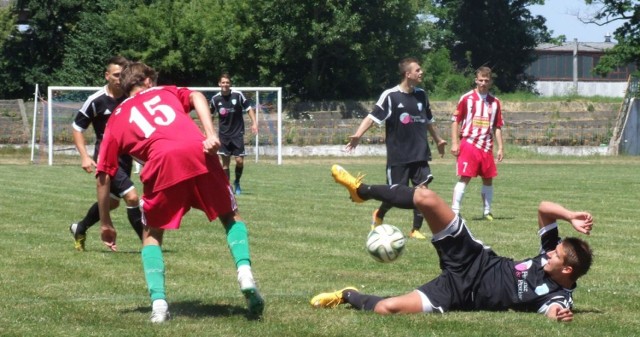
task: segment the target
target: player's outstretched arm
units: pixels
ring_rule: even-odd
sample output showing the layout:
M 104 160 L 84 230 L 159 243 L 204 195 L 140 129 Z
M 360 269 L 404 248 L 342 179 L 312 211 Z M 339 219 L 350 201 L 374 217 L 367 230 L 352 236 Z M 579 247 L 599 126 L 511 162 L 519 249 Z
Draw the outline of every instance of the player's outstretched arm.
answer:
M 345 152 L 350 152 L 354 150 L 358 145 L 360 139 L 369 128 L 373 125 L 374 121 L 367 116 L 362 121 L 354 135 L 349 136 L 349 141 L 345 147 Z
M 586 235 L 589 235 L 593 226 L 593 219 L 590 213 L 582 211 L 572 211 L 556 203 L 547 201 L 544 201 L 540 203 L 538 211 L 538 219 L 539 227 L 542 228 L 557 221 L 559 219 L 569 222 L 575 230 Z

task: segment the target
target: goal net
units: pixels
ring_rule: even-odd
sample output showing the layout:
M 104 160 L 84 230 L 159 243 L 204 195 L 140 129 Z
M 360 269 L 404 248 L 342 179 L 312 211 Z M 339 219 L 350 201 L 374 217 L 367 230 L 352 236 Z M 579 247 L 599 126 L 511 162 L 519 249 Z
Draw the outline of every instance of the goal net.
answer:
M 47 91 L 46 110 L 39 113 L 34 113 L 34 120 L 32 134 L 32 160 L 46 156 L 49 164 L 58 163 L 66 163 L 72 160 L 78 161 L 78 153 L 73 142 L 72 124 L 78 111 L 89 96 L 102 87 L 49 86 Z M 233 87 L 234 90 L 242 91 L 255 109 L 259 127 L 258 135 L 253 135 L 250 130 L 251 123 L 249 117 L 245 114 L 246 131 L 245 144 L 247 156 L 254 156 L 257 162 L 260 156 L 275 156 L 278 165 L 282 164 L 282 87 Z M 221 90 L 217 87 L 190 87 L 190 89 L 200 91 L 209 99 Z M 84 132 L 88 152 L 93 153 L 93 145 L 95 141 L 95 135 L 91 127 Z M 196 120 L 196 115 L 192 111 L 192 117 Z M 215 124 L 217 130 L 217 120 Z

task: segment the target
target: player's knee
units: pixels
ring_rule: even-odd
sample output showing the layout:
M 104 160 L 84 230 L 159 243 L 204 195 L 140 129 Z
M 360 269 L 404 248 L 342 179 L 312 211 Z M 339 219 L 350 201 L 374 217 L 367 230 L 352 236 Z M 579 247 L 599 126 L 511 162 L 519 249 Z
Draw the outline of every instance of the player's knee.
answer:
M 432 190 L 424 188 L 415 189 L 414 196 L 414 203 L 419 209 L 422 207 L 433 207 L 439 198 L 436 193 Z
M 135 190 L 132 190 L 123 196 L 123 199 L 128 207 L 137 207 L 139 204 L 139 198 Z

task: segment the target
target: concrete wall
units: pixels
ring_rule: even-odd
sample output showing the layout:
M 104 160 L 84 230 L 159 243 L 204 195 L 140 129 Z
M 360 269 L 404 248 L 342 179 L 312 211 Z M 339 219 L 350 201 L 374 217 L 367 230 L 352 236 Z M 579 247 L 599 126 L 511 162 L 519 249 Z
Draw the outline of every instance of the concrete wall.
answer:
M 543 96 L 565 96 L 575 94 L 582 96 L 587 96 L 624 97 L 627 87 L 627 82 L 578 82 L 578 87 L 576 91 L 573 81 L 538 81 L 536 84 L 536 90 Z
M 623 129 L 618 153 L 630 155 L 640 155 L 640 119 L 639 115 L 640 111 L 640 103 L 636 98 L 631 103 Z

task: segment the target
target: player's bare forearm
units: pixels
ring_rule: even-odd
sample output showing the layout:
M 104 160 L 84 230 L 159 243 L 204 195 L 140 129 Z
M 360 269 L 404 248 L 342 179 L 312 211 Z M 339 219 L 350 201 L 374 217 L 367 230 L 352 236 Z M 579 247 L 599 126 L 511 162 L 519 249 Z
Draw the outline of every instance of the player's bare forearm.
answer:
M 497 154 L 497 158 L 500 163 L 504 158 L 504 154 L 503 141 L 501 128 L 497 128 L 495 131 L 494 136 L 498 149 Z
M 433 123 L 429 124 L 428 123 L 427 129 L 437 146 L 438 152 L 439 153 L 441 158 L 444 157 L 445 152 L 445 148 L 447 144 L 446 140 L 445 140 L 439 136 L 437 129 L 434 125 Z
M 573 211 L 566 208 L 559 204 L 548 201 L 542 201 L 539 206 L 538 213 L 539 227 L 542 228 L 559 220 L 563 220 L 568 222 L 573 226 L 575 230 L 586 235 L 589 235 L 593 227 L 593 218 L 590 213 L 582 211 Z
M 79 152 L 81 159 L 81 166 L 87 173 L 91 173 L 96 164 L 93 160 L 89 155 L 86 149 L 85 140 L 83 133 L 74 129 L 73 132 L 73 140 L 77 150 Z
M 201 123 L 205 136 L 208 137 L 216 135 L 217 136 L 213 123 L 211 116 L 211 113 L 208 102 L 203 94 L 199 92 L 195 91 L 190 94 L 190 102 L 194 109 Z
M 110 250 L 115 251 L 117 250 L 116 241 L 117 234 L 112 222 L 110 215 L 110 184 L 111 178 L 106 172 L 98 172 L 96 176 L 97 188 L 97 192 L 101 229 L 101 238 L 103 242 Z
M 354 135 L 349 136 L 349 141 L 345 147 L 345 151 L 349 152 L 355 149 L 358 145 L 360 139 L 373 124 L 375 122 L 367 116 L 362 121 Z
M 257 134 L 258 132 L 258 122 L 256 117 L 255 110 L 254 108 L 249 108 L 248 113 L 249 116 L 252 123 L 251 128 L 251 130 L 253 134 Z
M 451 150 L 452 155 L 457 156 L 459 155 L 459 133 L 458 124 L 457 120 L 452 122 L 451 131 L 451 147 L 450 152 Z

